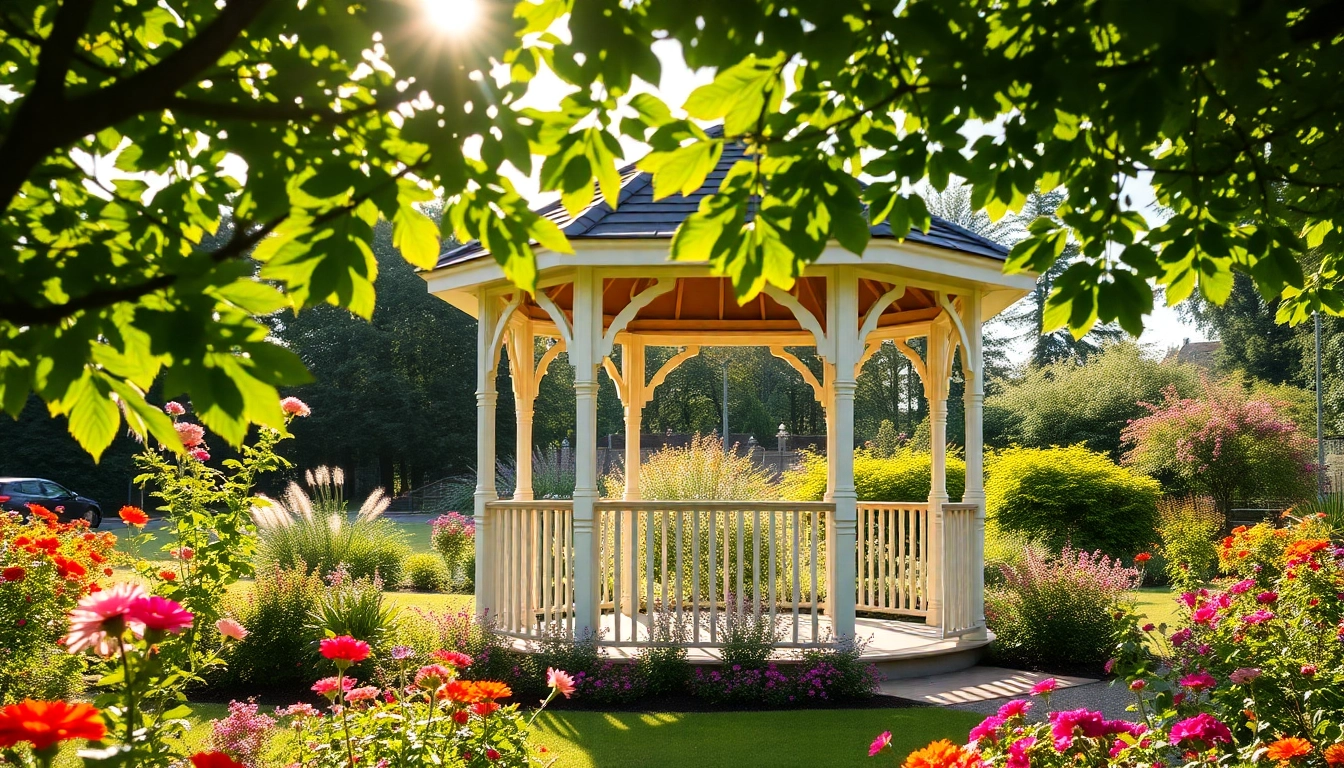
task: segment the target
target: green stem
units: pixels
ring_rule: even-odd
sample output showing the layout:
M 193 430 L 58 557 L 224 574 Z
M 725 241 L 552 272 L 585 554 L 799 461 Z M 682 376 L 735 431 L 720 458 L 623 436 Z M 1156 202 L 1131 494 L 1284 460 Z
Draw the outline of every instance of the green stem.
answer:
M 132 744 L 137 716 L 137 705 L 134 687 L 134 680 L 125 644 L 122 638 L 118 638 L 118 644 L 124 673 L 127 699 L 127 722 L 126 745 Z
M 344 695 L 344 687 L 343 683 L 344 669 L 338 666 L 338 701 L 341 707 L 340 712 L 343 732 L 346 745 L 350 768 L 355 768 L 352 744 L 347 718 L 347 706 Z

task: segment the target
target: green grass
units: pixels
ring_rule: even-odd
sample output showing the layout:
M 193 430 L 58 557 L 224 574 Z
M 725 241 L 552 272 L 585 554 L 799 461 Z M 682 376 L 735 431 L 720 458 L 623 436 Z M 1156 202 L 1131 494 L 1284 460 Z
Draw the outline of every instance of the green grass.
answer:
M 1170 627 L 1176 625 L 1180 619 L 1177 600 L 1177 594 L 1170 587 L 1151 587 L 1138 589 L 1131 593 L 1136 609 L 1145 620 L 1159 626 L 1165 623 Z

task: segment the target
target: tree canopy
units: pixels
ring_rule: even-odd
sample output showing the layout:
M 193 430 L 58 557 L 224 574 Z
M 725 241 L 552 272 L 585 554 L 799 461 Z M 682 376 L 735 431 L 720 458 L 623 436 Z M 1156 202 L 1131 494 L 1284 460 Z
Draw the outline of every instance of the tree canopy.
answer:
M 169 421 L 143 395 L 161 372 L 165 396 L 188 395 L 205 426 L 236 445 L 250 423 L 282 425 L 275 389 L 307 378 L 299 358 L 272 340 L 255 316 L 326 303 L 368 317 L 374 306 L 373 226 L 380 216 L 393 224 L 393 241 L 410 264 L 433 266 L 442 231 L 416 206 L 440 194 L 446 202 L 442 232 L 484 242 L 512 280 L 529 289 L 535 285 L 533 246 L 570 251 L 556 225 L 533 214 L 503 170 L 537 171 L 540 184 L 576 211 L 597 194 L 615 204 L 621 135 L 644 142 L 657 196 L 698 187 L 728 141 L 744 141 L 751 151 L 675 235 L 672 258 L 709 261 L 747 300 L 769 283 L 786 287 L 831 243 L 861 253 L 873 223 L 888 221 L 898 236 L 928 221 L 915 184 L 944 188 L 955 173 L 993 220 L 1022 207 L 1033 190 L 1065 190 L 1056 218 L 1039 218 L 1009 258 L 1008 269 L 1044 272 L 1074 243 L 1080 253 L 1054 281 L 1042 318 L 1045 331 L 1114 322 L 1137 334 L 1159 284 L 1172 304 L 1196 292 L 1218 304 L 1232 291 L 1234 271 L 1249 275 L 1263 296 L 1279 298 L 1278 320 L 1299 322 L 1315 308 L 1344 312 L 1339 265 L 1344 226 L 1341 137 L 1344 10 L 1324 0 L 1210 4 L 1199 0 L 1095 0 L 1073 3 L 912 0 L 644 0 L 482 0 L 481 23 L 464 35 L 444 35 L 413 2 L 334 0 L 169 0 L 10 0 L 0 13 L 0 65 L 8 90 L 0 111 L 0 407 L 14 415 L 35 392 L 95 457 L 111 443 L 121 423 L 177 446 Z M 661 79 L 654 41 L 675 40 L 685 64 L 717 73 L 682 104 L 667 105 L 638 85 Z M 575 88 L 556 108 L 522 108 L 519 103 L 543 68 Z M 1125 199 L 1123 181 L 1143 175 L 1170 216 L 1152 224 Z M 1307 246 L 1328 254 L 1306 275 L 1297 259 Z M 226 208 L 238 224 L 225 238 L 211 239 Z M 705 121 L 723 122 L 722 136 L 704 132 Z

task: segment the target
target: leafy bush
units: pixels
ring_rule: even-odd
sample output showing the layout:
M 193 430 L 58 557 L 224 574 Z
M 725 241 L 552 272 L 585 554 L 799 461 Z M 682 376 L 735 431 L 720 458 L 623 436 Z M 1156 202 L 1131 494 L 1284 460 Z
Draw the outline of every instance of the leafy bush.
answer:
M 396 641 L 408 645 L 415 650 L 417 658 L 424 659 L 438 649 L 464 653 L 473 659 L 472 665 L 461 673 L 465 678 L 500 680 L 512 686 L 519 697 L 540 693 L 539 676 L 545 672 L 545 665 L 538 668 L 537 659 L 531 655 L 513 650 L 508 639 L 492 631 L 492 620 L 478 616 L 470 609 L 446 612 L 411 609 L 402 614 Z M 380 667 L 379 678 L 386 678 L 390 670 Z
M 1161 479 L 1170 491 L 1198 493 L 1212 497 L 1219 511 L 1227 514 L 1235 500 L 1278 499 L 1305 499 L 1315 494 L 1314 443 L 1290 417 L 1288 403 L 1251 395 L 1237 380 L 1214 384 L 1205 379 L 1200 397 L 1183 397 L 1174 389 L 1165 390 L 1161 402 L 1147 406 L 1151 413 L 1133 421 L 1124 431 L 1124 441 L 1130 446 L 1124 462 L 1149 475 Z
M 243 596 L 226 601 L 226 609 L 249 633 L 234 649 L 221 681 L 225 686 L 258 685 L 281 688 L 298 684 L 309 678 L 309 671 L 316 658 L 314 638 L 303 629 L 320 605 L 326 587 L 319 573 L 302 568 L 288 570 L 273 567 L 258 571 L 256 582 Z
M 726 602 L 727 606 L 718 618 L 718 635 L 721 645 L 720 650 L 725 666 L 757 670 L 765 668 L 777 642 L 783 638 L 782 618 L 777 615 L 773 621 L 769 613 L 769 605 L 759 604 L 759 616 L 749 602 L 739 611 L 734 596 L 728 595 Z
M 1218 539 L 1225 523 L 1225 517 L 1217 511 L 1211 499 L 1191 496 L 1178 499 L 1164 499 L 1158 504 L 1159 516 L 1158 531 L 1165 570 L 1172 584 L 1183 590 L 1193 589 L 1203 585 L 1216 574 L 1218 566 Z
M 779 498 L 778 491 L 769 473 L 749 456 L 733 450 L 724 451 L 721 439 L 712 435 L 695 435 L 685 447 L 666 447 L 650 455 L 640 466 L 640 491 L 643 499 L 665 501 L 694 500 L 767 500 Z M 623 471 L 619 467 L 601 480 L 605 496 L 620 497 L 624 491 L 625 481 Z
M 66 616 L 81 597 L 100 588 L 103 577 L 112 573 L 108 566 L 117 539 L 110 533 L 91 533 L 82 519 L 71 523 L 59 523 L 55 514 L 38 505 L 31 505 L 27 523 L 20 514 L 0 512 L 0 704 L 28 698 L 49 699 L 69 697 L 82 691 L 83 658 L 66 652 L 59 643 L 67 627 Z
M 1010 448 L 993 455 L 987 466 L 986 493 L 987 514 L 1001 530 L 1020 533 L 1048 544 L 1056 551 L 1066 545 L 1084 549 L 1099 549 L 1115 556 L 1128 557 L 1145 548 L 1153 539 L 1159 483 L 1116 464 L 1104 455 L 1079 445 L 1063 448 Z
M 870 698 L 875 695 L 883 676 L 874 664 L 863 662 L 861 658 L 866 646 L 865 642 L 852 639 L 840 639 L 832 648 L 806 649 L 800 653 L 798 662 L 793 669 L 796 691 L 795 696 L 801 701 L 855 701 Z
M 426 592 L 436 592 L 445 591 L 451 587 L 452 581 L 450 577 L 448 568 L 438 556 L 427 553 L 416 553 L 407 557 L 403 563 L 403 567 L 405 583 L 417 591 Z
M 685 620 L 677 622 L 675 612 L 664 610 L 655 610 L 653 617 L 653 628 L 652 637 L 655 643 L 664 643 L 647 646 L 641 649 L 637 657 L 637 667 L 648 694 L 655 696 L 670 696 L 683 693 L 691 673 L 687 649 L 681 645 L 688 637 L 688 625 Z
M 224 753 L 246 766 L 259 766 L 275 733 L 276 723 L 275 719 L 259 712 L 259 708 L 255 701 L 243 702 L 231 701 L 228 706 L 228 715 L 224 718 L 211 721 L 210 743 L 213 749 Z
M 880 456 L 877 451 L 861 450 L 855 452 L 854 467 L 856 493 L 860 501 L 902 501 L 915 502 L 927 500 L 930 494 L 931 478 L 931 456 L 927 450 L 921 452 L 907 446 L 897 448 L 888 456 Z M 802 466 L 785 474 L 781 481 L 781 497 L 803 501 L 821 501 L 826 491 L 827 459 L 821 454 L 809 453 L 804 456 Z M 951 500 L 959 500 L 964 492 L 965 462 L 950 448 L 946 464 L 946 486 Z
M 306 566 L 328 576 L 342 566 L 355 578 L 381 577 L 386 583 L 400 583 L 402 562 L 410 552 L 402 529 L 381 516 L 390 503 L 381 489 L 375 490 L 362 504 L 353 519 L 349 518 L 344 493 L 343 470 L 321 467 L 305 474 L 312 496 L 295 483 L 289 484 L 282 501 L 266 500 L 252 509 L 260 537 L 258 559 L 262 566 L 289 569 Z
M 1038 559 L 1046 558 L 1050 553 L 1049 547 L 1020 533 L 1003 531 L 991 520 L 986 520 L 986 527 L 984 568 L 986 585 L 994 585 L 1003 583 L 1005 570 L 1013 570 L 1022 566 L 1029 552 L 1033 553 Z
M 474 579 L 475 545 L 475 523 L 473 518 L 456 512 L 449 512 L 434 519 L 430 524 L 432 528 L 432 544 L 441 557 L 446 567 L 448 579 L 448 589 L 471 583 Z
M 1278 528 L 1268 523 L 1262 523 L 1251 526 L 1237 526 L 1222 541 L 1218 548 L 1218 564 L 1222 572 L 1240 579 L 1255 579 L 1260 585 L 1267 585 L 1281 575 L 1285 552 L 1298 541 L 1302 539 L 1316 540 L 1329 538 L 1333 530 L 1326 520 L 1315 517 L 1299 518 L 1298 524 L 1284 528 Z
M 1168 386 L 1185 395 L 1194 395 L 1199 389 L 1199 369 L 1191 365 L 1169 365 L 1145 354 L 1136 343 L 1120 343 L 1106 346 L 1100 353 L 1090 355 L 1084 364 L 1068 361 L 1028 369 L 1021 378 L 1004 382 L 1002 389 L 986 398 L 986 438 L 989 445 L 1046 448 L 1051 446 L 1081 444 L 1119 461 L 1122 451 L 1121 434 L 1127 423 L 1146 414 L 1141 403 L 1155 401 Z
M 337 636 L 350 636 L 368 643 L 377 652 L 386 647 L 396 628 L 398 611 L 394 606 L 386 604 L 383 591 L 383 583 L 377 578 L 354 578 L 340 568 L 327 578 L 327 589 L 323 591 L 317 607 L 310 613 L 307 629 L 314 639 Z
M 1120 601 L 1139 583 L 1139 571 L 1124 566 L 1099 552 L 1091 553 L 1066 547 L 1057 558 L 1043 558 L 1029 550 L 1020 566 L 1003 570 L 1004 583 L 986 590 L 986 617 L 989 628 L 998 636 L 993 651 L 1003 662 L 1035 668 L 1095 668 L 1107 658 L 1120 626 L 1117 615 L 1124 616 Z

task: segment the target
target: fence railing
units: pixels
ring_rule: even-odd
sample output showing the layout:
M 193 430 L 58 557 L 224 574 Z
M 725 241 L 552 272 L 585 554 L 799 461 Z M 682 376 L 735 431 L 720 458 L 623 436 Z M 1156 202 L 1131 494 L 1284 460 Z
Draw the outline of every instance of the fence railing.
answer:
M 941 535 L 942 545 L 942 633 L 945 637 L 958 636 L 978 629 L 973 593 L 976 589 L 976 569 L 980 567 L 976 561 L 975 549 L 977 505 L 973 503 L 944 503 L 942 507 Z
M 572 501 L 498 501 L 487 504 L 487 534 L 491 551 L 490 591 L 497 630 L 515 637 L 536 638 L 553 631 L 560 631 L 572 636 L 574 632 L 573 533 Z
M 858 507 L 857 532 L 858 557 L 856 571 L 858 575 L 856 609 L 863 612 L 892 615 L 928 616 L 928 559 L 931 542 L 929 538 L 929 508 L 927 503 L 896 503 L 859 502 Z
M 715 501 L 658 502 L 601 501 L 595 507 L 600 520 L 599 597 L 602 606 L 612 611 L 611 633 L 599 641 L 621 645 L 667 643 L 695 647 L 721 644 L 725 633 L 760 631 L 776 633 L 776 646 L 805 646 L 823 643 L 820 614 L 825 601 L 825 519 L 835 509 L 832 504 L 811 502 Z

